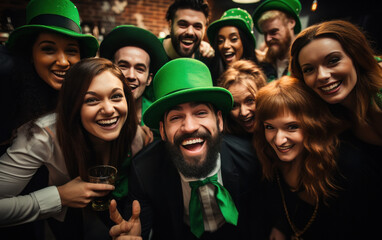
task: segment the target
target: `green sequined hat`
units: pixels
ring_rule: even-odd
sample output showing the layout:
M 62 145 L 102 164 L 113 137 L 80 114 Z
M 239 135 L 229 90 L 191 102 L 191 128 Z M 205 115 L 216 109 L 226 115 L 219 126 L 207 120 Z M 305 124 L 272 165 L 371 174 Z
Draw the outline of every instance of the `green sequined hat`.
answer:
M 245 34 L 253 41 L 254 46 L 256 46 L 256 41 L 253 30 L 253 21 L 251 16 L 246 10 L 239 8 L 233 8 L 224 12 L 221 18 L 217 20 L 210 24 L 207 30 L 207 36 L 211 44 L 217 35 L 220 29 L 225 26 L 234 26 L 240 29 Z

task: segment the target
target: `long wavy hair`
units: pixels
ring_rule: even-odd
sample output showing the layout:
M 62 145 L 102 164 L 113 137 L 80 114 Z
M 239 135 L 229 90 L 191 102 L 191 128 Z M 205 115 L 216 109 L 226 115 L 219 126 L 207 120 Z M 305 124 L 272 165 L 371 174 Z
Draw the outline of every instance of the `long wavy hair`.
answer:
M 253 61 L 249 60 L 238 60 L 231 65 L 220 77 L 217 82 L 218 87 L 219 86 L 227 89 L 235 84 L 240 84 L 246 87 L 256 100 L 256 95 L 259 89 L 267 84 L 265 75 L 261 69 Z M 227 114 L 225 121 L 224 127 L 223 131 L 230 134 L 241 135 L 248 135 L 247 131 L 237 124 L 233 118 L 232 114 Z
M 368 122 L 368 112 L 372 109 L 377 111 L 381 111 L 376 104 L 377 98 L 377 94 L 382 87 L 382 70 L 375 58 L 376 55 L 371 47 L 369 42 L 361 30 L 355 25 L 347 21 L 341 20 L 332 20 L 313 25 L 300 32 L 294 41 L 291 47 L 290 72 L 292 76 L 302 80 L 304 79 L 301 67 L 298 59 L 301 49 L 314 40 L 321 38 L 331 38 L 338 41 L 347 55 L 351 58 L 357 74 L 357 82 L 353 90 L 355 94 L 356 103 L 352 112 L 342 109 L 344 111 L 351 117 L 358 123 L 364 123 Z
M 295 78 L 289 76 L 285 76 L 277 80 L 271 82 L 257 92 L 256 107 L 255 130 L 253 141 L 254 146 L 261 164 L 264 178 L 270 180 L 274 179 L 280 166 L 281 162 L 273 148 L 267 141 L 265 137 L 265 133 L 264 122 L 274 118 L 285 111 L 288 111 L 298 119 L 299 125 L 303 132 L 304 138 L 303 143 L 305 152 L 303 153 L 305 157 L 300 172 L 301 186 L 306 190 L 309 195 L 318 198 L 326 199 L 336 195 L 335 190 L 338 189 L 335 183 L 334 175 L 337 171 L 337 149 L 339 142 L 337 136 L 340 122 L 331 113 L 322 99 L 315 95 L 312 90 Z
M 109 164 L 118 167 L 120 166 L 122 160 L 126 159 L 131 148 L 131 144 L 136 133 L 138 122 L 133 98 L 131 90 L 126 81 L 123 74 L 119 68 L 109 60 L 102 58 L 89 58 L 82 60 L 73 66 L 68 72 L 60 92 L 57 109 L 57 136 L 65 161 L 68 172 L 71 178 L 79 176 L 86 181 L 87 177 L 87 170 L 91 165 L 102 164 L 95 162 L 95 152 L 89 138 L 89 134 L 82 125 L 80 113 L 83 103 L 85 95 L 94 77 L 106 71 L 108 71 L 121 80 L 128 106 L 128 115 L 125 123 L 121 130 L 119 137 L 111 142 L 110 155 L 110 160 Z

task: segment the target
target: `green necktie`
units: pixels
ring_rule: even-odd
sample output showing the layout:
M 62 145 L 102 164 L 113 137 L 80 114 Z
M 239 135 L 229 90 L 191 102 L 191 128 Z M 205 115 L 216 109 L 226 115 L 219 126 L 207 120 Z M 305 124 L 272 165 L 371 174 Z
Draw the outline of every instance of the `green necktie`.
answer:
M 229 193 L 218 181 L 217 174 L 214 175 L 214 176 L 207 178 L 202 181 L 194 181 L 189 183 L 191 190 L 191 196 L 189 206 L 189 212 L 191 232 L 197 237 L 200 238 L 204 231 L 204 224 L 202 212 L 201 204 L 199 200 L 198 188 L 205 185 L 209 183 L 213 184 L 216 188 L 215 193 L 217 203 L 226 222 L 227 222 L 236 226 L 238 218 L 238 212 L 234 203 Z

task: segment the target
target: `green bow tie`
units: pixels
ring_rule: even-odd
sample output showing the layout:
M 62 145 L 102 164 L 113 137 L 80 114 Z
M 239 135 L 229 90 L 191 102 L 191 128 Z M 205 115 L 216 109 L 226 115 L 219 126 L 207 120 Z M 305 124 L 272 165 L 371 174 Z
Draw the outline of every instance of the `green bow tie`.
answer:
M 204 223 L 202 214 L 202 210 L 197 191 L 200 186 L 203 186 L 209 183 L 213 184 L 216 188 L 215 193 L 217 203 L 226 222 L 227 222 L 236 226 L 238 218 L 238 212 L 234 203 L 229 193 L 218 181 L 217 174 L 206 179 L 202 181 L 198 181 L 190 182 L 189 184 L 191 188 L 191 196 L 189 206 L 189 211 L 191 231 L 196 237 L 200 238 L 204 231 Z

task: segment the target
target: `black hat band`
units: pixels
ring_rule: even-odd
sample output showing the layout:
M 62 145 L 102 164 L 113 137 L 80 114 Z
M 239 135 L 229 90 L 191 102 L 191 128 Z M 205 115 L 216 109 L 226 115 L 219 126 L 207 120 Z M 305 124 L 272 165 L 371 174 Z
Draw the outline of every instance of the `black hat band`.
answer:
M 77 33 L 82 34 L 80 27 L 72 20 L 68 18 L 59 15 L 49 14 L 42 14 L 33 18 L 29 23 L 29 24 L 53 26 L 64 28 L 71 30 Z

